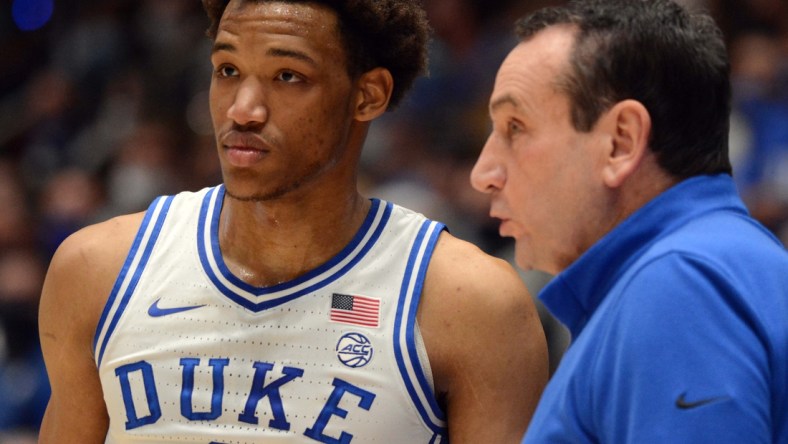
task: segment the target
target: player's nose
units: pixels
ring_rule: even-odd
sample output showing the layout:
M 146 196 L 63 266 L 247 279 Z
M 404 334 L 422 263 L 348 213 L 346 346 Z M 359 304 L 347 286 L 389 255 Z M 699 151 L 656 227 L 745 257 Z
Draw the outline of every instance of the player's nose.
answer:
M 227 116 L 236 123 L 243 126 L 264 123 L 268 116 L 268 109 L 265 103 L 266 95 L 263 85 L 255 77 L 248 77 L 241 82 L 236 91 L 234 99 L 227 112 Z

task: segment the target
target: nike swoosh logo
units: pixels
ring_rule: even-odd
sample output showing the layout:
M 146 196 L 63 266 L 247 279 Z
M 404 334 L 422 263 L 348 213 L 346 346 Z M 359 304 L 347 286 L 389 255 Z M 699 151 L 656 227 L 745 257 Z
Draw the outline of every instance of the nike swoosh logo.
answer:
M 689 401 L 685 400 L 686 393 L 682 393 L 676 400 L 675 403 L 676 407 L 683 410 L 691 409 L 695 408 L 712 403 L 728 399 L 730 398 L 726 396 L 721 396 L 717 397 L 707 398 L 695 401 Z
M 185 306 L 168 308 L 162 308 L 158 306 L 160 299 L 158 299 L 149 307 L 148 312 L 149 316 L 154 317 L 160 317 L 170 315 L 195 309 L 203 307 L 204 305 Z

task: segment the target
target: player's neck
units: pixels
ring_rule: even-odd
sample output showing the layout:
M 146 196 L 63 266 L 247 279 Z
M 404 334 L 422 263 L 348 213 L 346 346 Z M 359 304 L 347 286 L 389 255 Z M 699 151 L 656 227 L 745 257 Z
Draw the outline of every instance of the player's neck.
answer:
M 326 262 L 342 250 L 351 240 L 361 225 L 369 210 L 370 202 L 356 193 L 343 199 L 290 202 L 283 200 L 272 202 L 245 202 L 226 197 L 223 205 L 219 227 L 219 243 L 225 263 L 232 272 L 247 283 L 258 286 L 269 286 L 294 279 Z

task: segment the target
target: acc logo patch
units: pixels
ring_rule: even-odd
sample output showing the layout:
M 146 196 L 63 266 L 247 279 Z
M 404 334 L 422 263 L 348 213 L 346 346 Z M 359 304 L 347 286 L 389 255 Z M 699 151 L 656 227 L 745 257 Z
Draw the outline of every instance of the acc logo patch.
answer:
M 351 332 L 343 335 L 339 340 L 336 346 L 336 350 L 338 358 L 344 365 L 353 368 L 361 367 L 365 365 L 371 360 L 373 353 L 373 348 L 369 339 L 360 333 Z

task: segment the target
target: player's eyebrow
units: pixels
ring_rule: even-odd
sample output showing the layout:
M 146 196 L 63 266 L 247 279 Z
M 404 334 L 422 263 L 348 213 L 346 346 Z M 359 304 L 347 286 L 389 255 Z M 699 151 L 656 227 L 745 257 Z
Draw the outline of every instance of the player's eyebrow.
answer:
M 309 65 L 317 66 L 317 62 L 310 56 L 303 52 L 294 50 L 279 48 L 269 48 L 266 52 L 267 55 L 277 57 L 283 57 L 292 58 L 311 64 Z M 212 54 L 222 51 L 225 51 L 233 53 L 237 52 L 237 48 L 233 44 L 225 42 L 215 42 L 212 48 Z
M 266 54 L 272 56 L 281 57 L 285 57 L 294 58 L 298 60 L 303 61 L 313 66 L 317 66 L 317 62 L 311 57 L 304 52 L 286 49 L 276 48 L 271 48 L 267 50 Z
M 232 44 L 223 42 L 215 42 L 212 47 L 212 49 L 211 53 L 213 54 L 220 51 L 235 52 L 236 52 L 236 48 Z

